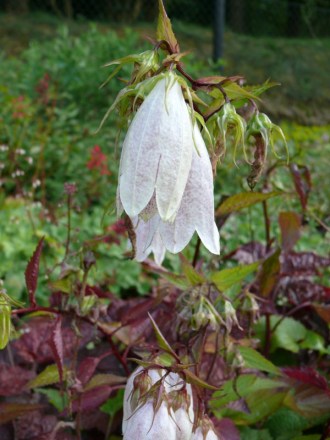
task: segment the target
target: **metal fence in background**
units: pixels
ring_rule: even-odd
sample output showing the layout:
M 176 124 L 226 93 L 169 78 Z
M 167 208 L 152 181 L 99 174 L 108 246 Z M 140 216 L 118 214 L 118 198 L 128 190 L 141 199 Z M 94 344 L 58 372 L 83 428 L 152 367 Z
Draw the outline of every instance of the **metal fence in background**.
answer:
M 173 19 L 188 23 L 214 28 L 214 58 L 221 58 L 223 33 L 224 28 L 243 34 L 258 36 L 318 38 L 330 36 L 330 0 L 164 0 L 168 14 Z M 0 13 L 25 14 L 43 12 L 70 19 L 77 19 L 81 18 L 127 24 L 139 22 L 153 21 L 157 18 L 158 0 L 0 0 Z
M 226 26 L 238 32 L 256 35 L 314 37 L 330 36 L 330 0 L 165 0 L 166 7 L 170 17 L 187 22 L 208 26 L 212 25 L 217 4 L 222 3 L 225 10 Z M 69 18 L 83 17 L 95 20 L 103 20 L 130 23 L 138 21 L 151 21 L 156 18 L 158 6 L 158 0 L 0 0 L 0 11 L 18 14 L 24 14 L 37 11 L 41 11 Z

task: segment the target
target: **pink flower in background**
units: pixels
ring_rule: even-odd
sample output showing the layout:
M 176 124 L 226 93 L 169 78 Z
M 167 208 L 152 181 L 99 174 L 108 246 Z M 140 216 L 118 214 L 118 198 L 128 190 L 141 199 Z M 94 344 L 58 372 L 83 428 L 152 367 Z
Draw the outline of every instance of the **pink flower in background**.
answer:
M 86 165 L 89 170 L 98 170 L 100 173 L 100 175 L 109 175 L 111 174 L 108 168 L 107 163 L 107 159 L 106 155 L 102 152 L 101 148 L 99 145 L 95 145 L 92 150 L 90 158 Z

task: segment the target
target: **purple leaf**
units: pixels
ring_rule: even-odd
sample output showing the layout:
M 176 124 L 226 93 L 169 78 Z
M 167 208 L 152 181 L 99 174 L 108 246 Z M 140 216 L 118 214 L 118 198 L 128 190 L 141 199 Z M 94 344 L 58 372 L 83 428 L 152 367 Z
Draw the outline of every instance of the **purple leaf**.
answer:
M 28 381 L 29 381 L 35 377 L 35 373 L 29 370 L 20 367 L 15 365 L 12 366 L 4 364 L 0 364 L 0 396 L 10 396 L 17 395 L 22 393 L 24 388 Z
M 93 389 L 84 393 L 77 398 L 72 404 L 72 412 L 88 412 L 100 407 L 108 398 L 112 390 L 112 386 L 107 385 L 105 386 L 101 386 Z
M 224 418 L 222 419 L 213 419 L 214 425 L 222 440 L 239 440 L 241 439 L 239 430 L 238 430 L 233 422 L 233 421 L 228 418 Z
M 25 279 L 29 297 L 30 304 L 34 307 L 36 307 L 35 293 L 36 291 L 38 279 L 40 258 L 44 241 L 44 237 L 42 237 L 39 242 L 26 268 L 25 275 Z
M 49 341 L 50 346 L 54 356 L 55 361 L 57 365 L 59 374 L 60 382 L 62 385 L 63 378 L 64 364 L 63 341 L 62 330 L 61 326 L 62 324 L 62 320 L 59 314 L 56 319 L 55 324 L 51 333 L 51 337 Z
M 299 166 L 293 162 L 290 166 L 290 170 L 293 178 L 294 185 L 299 197 L 303 210 L 305 210 L 307 206 L 308 197 L 311 190 L 312 185 L 310 172 L 306 166 Z
M 301 368 L 283 368 L 282 370 L 285 375 L 294 380 L 305 384 L 313 386 L 325 391 L 330 395 L 330 389 L 327 380 L 316 371 L 312 368 L 306 367 Z
M 286 255 L 282 263 L 282 275 L 300 275 L 298 276 L 304 275 L 308 276 L 309 275 L 318 274 L 318 268 L 326 267 L 330 267 L 330 258 L 318 255 L 313 252 L 291 252 Z
M 87 358 L 83 359 L 79 366 L 77 370 L 77 379 L 82 383 L 80 384 L 84 385 L 90 380 L 102 358 L 92 357 L 85 357 Z

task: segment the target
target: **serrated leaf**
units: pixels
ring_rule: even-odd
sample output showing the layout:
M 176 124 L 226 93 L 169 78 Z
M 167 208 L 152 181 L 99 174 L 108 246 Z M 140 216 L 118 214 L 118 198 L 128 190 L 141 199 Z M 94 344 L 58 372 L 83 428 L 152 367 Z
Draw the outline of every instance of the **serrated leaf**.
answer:
M 42 387 L 54 384 L 59 382 L 60 379 L 59 374 L 58 368 L 56 364 L 51 364 L 46 367 L 39 375 L 32 380 L 28 382 L 29 383 L 25 386 L 29 389 L 32 388 Z M 66 375 L 66 371 L 64 369 L 64 379 Z
M 34 307 L 36 307 L 35 293 L 36 291 L 38 279 L 40 258 L 44 241 L 44 237 L 42 237 L 39 242 L 26 268 L 25 273 L 25 279 L 29 297 L 30 304 Z
M 253 192 L 247 192 L 236 194 L 232 196 L 227 198 L 220 206 L 216 211 L 216 215 L 226 215 L 254 205 L 269 199 L 283 194 L 282 192 L 276 191 L 267 193 Z
M 256 96 L 259 96 L 266 91 L 271 88 L 278 86 L 280 86 L 280 83 L 267 80 L 267 81 L 262 84 L 258 85 L 254 85 L 250 86 L 249 85 L 245 86 L 245 90 L 249 91 L 251 93 Z
M 58 369 L 60 382 L 62 385 L 63 379 L 64 364 L 63 349 L 63 341 L 61 325 L 62 324 L 62 320 L 60 315 L 58 315 L 55 322 L 53 329 L 51 333 L 51 337 L 49 343 L 54 356 L 55 361 Z
M 251 264 L 242 266 L 238 266 L 233 268 L 228 269 L 224 269 L 218 272 L 213 273 L 211 279 L 212 281 L 217 287 L 222 292 L 241 282 L 249 275 L 257 270 L 260 263 L 256 262 Z
M 280 370 L 276 366 L 257 351 L 249 347 L 244 347 L 239 347 L 239 351 L 244 360 L 247 367 L 256 369 L 262 371 L 277 375 L 281 375 Z
M 162 40 L 166 41 L 169 45 L 173 53 L 179 52 L 179 45 L 172 29 L 171 23 L 168 17 L 162 0 L 159 0 L 159 13 L 158 17 L 157 36 L 158 41 L 162 41 Z
M 312 182 L 310 173 L 309 169 L 305 166 L 300 166 L 294 163 L 290 164 L 290 169 L 292 176 L 295 188 L 300 200 L 303 210 L 305 210 L 307 206 L 308 199 L 312 186 Z
M 154 320 L 153 320 L 152 316 L 148 313 L 150 319 L 156 335 L 156 338 L 160 348 L 172 355 L 177 361 L 178 359 L 176 354 L 173 350 L 161 332 L 158 326 Z
M 113 374 L 96 374 L 96 375 L 92 377 L 90 381 L 88 382 L 84 388 L 84 392 L 88 391 L 94 388 L 105 385 L 116 385 L 121 384 L 126 382 L 127 378 Z

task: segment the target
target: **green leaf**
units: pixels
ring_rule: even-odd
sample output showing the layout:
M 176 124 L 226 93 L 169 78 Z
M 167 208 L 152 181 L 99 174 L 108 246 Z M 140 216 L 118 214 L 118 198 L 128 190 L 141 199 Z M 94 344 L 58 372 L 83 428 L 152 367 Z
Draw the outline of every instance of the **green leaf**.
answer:
M 256 262 L 251 264 L 243 266 L 238 266 L 234 268 L 227 269 L 217 272 L 213 273 L 211 279 L 212 281 L 217 287 L 222 292 L 230 288 L 236 284 L 241 282 L 249 275 L 257 270 L 260 263 Z
M 286 317 L 282 321 L 280 316 L 276 316 L 272 315 L 270 319 L 272 332 L 271 344 L 270 351 L 273 352 L 279 348 L 295 353 L 299 352 L 301 345 L 305 339 L 307 334 L 307 329 L 298 321 L 290 317 Z M 256 336 L 263 342 L 265 331 L 265 319 L 263 316 L 255 326 Z
M 274 438 L 280 437 L 288 440 L 292 440 L 293 437 L 308 427 L 308 423 L 306 419 L 300 415 L 293 411 L 287 408 L 280 408 L 276 413 L 272 415 L 266 423 L 265 426 L 270 432 Z
M 156 335 L 156 338 L 160 348 L 172 355 L 177 361 L 178 359 L 176 354 L 173 350 L 161 332 L 155 321 L 153 320 L 152 316 L 148 313 L 150 319 Z
M 313 331 L 309 330 L 307 330 L 305 338 L 301 344 L 300 345 L 301 349 L 307 349 L 317 351 L 322 354 L 330 354 L 330 349 L 325 347 L 325 341 L 323 337 L 319 334 Z
M 276 411 L 281 407 L 286 396 L 289 391 L 280 392 L 276 389 L 272 389 L 268 390 L 264 390 L 258 391 L 254 393 L 249 393 L 246 397 L 246 402 L 251 413 L 249 414 L 244 414 L 242 418 L 245 421 L 249 424 L 253 424 L 258 422 L 268 417 Z
M 280 85 L 280 83 L 274 82 L 267 80 L 262 84 L 258 85 L 254 85 L 250 86 L 250 85 L 245 86 L 245 90 L 246 90 L 256 96 L 260 96 L 263 93 L 269 89 Z
M 186 378 L 188 383 L 191 383 L 197 386 L 211 390 L 215 391 L 220 389 L 216 387 L 209 384 L 201 379 L 189 370 L 187 370 L 189 369 L 185 370 Z
M 118 376 L 114 374 L 95 374 L 91 379 L 86 385 L 84 388 L 84 392 L 88 391 L 94 388 L 105 385 L 115 385 L 119 384 L 124 383 L 127 381 L 126 377 Z
M 269 199 L 283 194 L 282 192 L 276 191 L 267 193 L 253 192 L 247 192 L 236 194 L 226 199 L 220 206 L 216 211 L 216 215 L 226 215 L 240 210 L 251 206 Z
M 124 390 L 120 390 L 119 389 L 115 396 L 108 399 L 100 408 L 101 411 L 107 414 L 112 417 L 123 407 Z
M 247 397 L 250 393 L 254 393 L 259 391 L 277 389 L 280 387 L 287 387 L 287 384 L 276 378 L 272 379 L 263 377 L 256 376 L 255 374 L 242 374 L 235 379 L 231 379 L 224 384 L 220 390 L 214 393 L 210 404 L 213 409 L 222 408 L 229 403 Z
M 271 292 L 277 280 L 280 270 L 280 262 L 279 258 L 281 254 L 281 249 L 279 248 L 265 260 L 263 261 L 259 278 L 259 289 L 260 293 L 263 297 L 267 297 Z
M 159 11 L 157 31 L 157 39 L 160 41 L 164 40 L 169 43 L 173 53 L 179 52 L 179 45 L 172 29 L 171 23 L 168 17 L 162 0 L 159 0 Z
M 244 427 L 240 429 L 241 439 L 242 440 L 274 440 L 272 436 L 270 434 L 268 430 L 264 429 L 252 429 L 248 427 Z
M 11 332 L 11 307 L 9 303 L 1 296 L 0 297 L 0 350 L 4 349 L 7 345 L 9 341 Z
M 256 369 L 262 371 L 277 375 L 281 375 L 280 370 L 276 366 L 257 351 L 249 347 L 245 347 L 241 346 L 243 347 L 239 347 L 239 351 L 244 360 L 247 367 Z
M 39 375 L 27 383 L 26 387 L 29 388 L 33 388 L 42 387 L 54 384 L 59 382 L 59 374 L 58 369 L 56 364 L 52 364 L 48 366 L 39 374 Z M 66 371 L 64 371 L 64 379 L 66 375 Z
M 61 412 L 67 407 L 68 403 L 68 398 L 67 394 L 63 394 L 58 390 L 51 388 L 41 388 L 39 389 L 35 389 L 35 392 L 46 395 L 48 399 L 49 402 L 60 412 Z
M 196 270 L 188 261 L 182 258 L 181 257 L 183 271 L 188 281 L 191 286 L 194 286 L 202 284 L 206 282 L 206 279 L 199 273 Z
M 303 342 L 307 334 L 307 330 L 304 325 L 297 321 L 289 317 L 284 319 L 277 327 L 272 338 L 271 349 L 273 351 L 277 348 L 283 348 L 294 353 L 298 353 L 300 349 L 300 342 Z M 271 323 L 272 329 L 278 321 L 279 317 L 271 316 Z

